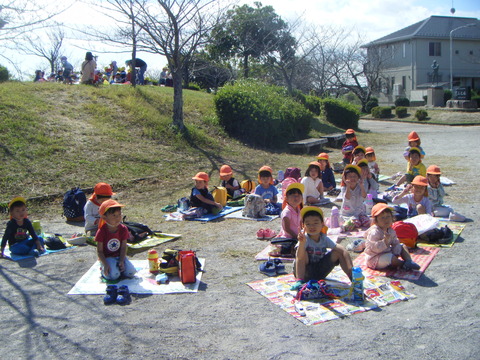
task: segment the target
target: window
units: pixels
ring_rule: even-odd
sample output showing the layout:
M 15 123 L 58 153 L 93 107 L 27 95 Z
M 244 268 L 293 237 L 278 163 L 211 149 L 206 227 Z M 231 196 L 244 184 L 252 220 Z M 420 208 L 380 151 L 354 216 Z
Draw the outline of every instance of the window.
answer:
M 403 43 L 402 53 L 402 57 L 405 58 L 406 58 L 406 43 Z
M 406 76 L 402 76 L 402 88 L 404 92 L 406 88 Z
M 439 42 L 430 42 L 429 45 L 429 56 L 441 56 L 441 43 Z

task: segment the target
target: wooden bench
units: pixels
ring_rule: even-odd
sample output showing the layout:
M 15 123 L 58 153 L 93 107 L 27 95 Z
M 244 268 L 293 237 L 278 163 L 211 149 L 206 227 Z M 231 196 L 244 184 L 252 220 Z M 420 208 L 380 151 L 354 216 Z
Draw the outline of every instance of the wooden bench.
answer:
M 327 140 L 330 147 L 337 148 L 341 147 L 346 138 L 345 134 L 341 133 L 335 133 L 337 134 L 332 134 L 320 137 Z
M 321 146 L 328 143 L 328 139 L 322 138 L 308 138 L 310 139 L 306 139 L 287 143 L 292 151 L 298 150 L 305 151 L 309 153 L 312 147 L 318 146 L 322 147 Z

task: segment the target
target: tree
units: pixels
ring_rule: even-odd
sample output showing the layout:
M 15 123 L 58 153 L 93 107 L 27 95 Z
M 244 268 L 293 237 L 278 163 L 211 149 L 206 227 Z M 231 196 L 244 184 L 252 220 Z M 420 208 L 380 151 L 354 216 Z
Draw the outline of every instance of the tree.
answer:
M 222 86 L 229 81 L 235 79 L 235 74 L 231 67 L 226 64 L 211 59 L 206 52 L 201 52 L 203 53 L 195 54 L 190 63 L 192 79 L 202 88 L 210 90 L 211 88 L 215 92 Z
M 227 20 L 223 23 L 219 23 L 212 32 L 213 43 L 208 47 L 212 55 L 217 56 L 224 56 L 229 58 L 238 57 L 242 60 L 243 73 L 245 78 L 249 78 L 249 58 L 258 59 L 275 51 L 280 51 L 279 46 L 287 41 L 285 34 L 288 25 L 274 12 L 273 6 L 262 7 L 261 2 L 255 2 L 255 8 L 245 5 L 236 8 L 227 12 Z

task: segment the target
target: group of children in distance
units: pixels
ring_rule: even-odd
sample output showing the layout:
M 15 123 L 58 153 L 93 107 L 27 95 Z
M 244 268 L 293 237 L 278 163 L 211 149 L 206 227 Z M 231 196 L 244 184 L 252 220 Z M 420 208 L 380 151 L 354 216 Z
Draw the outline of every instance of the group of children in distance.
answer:
M 274 184 L 272 168 L 263 165 L 258 172 L 258 184 L 253 191 L 266 202 L 282 208 L 280 239 L 293 239 L 297 241 L 294 268 L 295 277 L 305 280 L 324 279 L 335 265 L 340 265 L 345 273 L 352 279 L 352 263 L 348 251 L 327 237 L 323 211 L 319 207 L 325 194 L 336 190 L 336 183 L 328 154 L 322 153 L 317 156 L 317 161 L 310 162 L 301 182 L 294 181 L 289 184 L 283 195 L 283 204 L 277 204 L 279 191 Z M 340 194 L 342 201 L 340 213 L 344 220 L 349 220 L 356 227 L 370 227 L 365 234 L 366 242 L 367 266 L 376 269 L 383 269 L 387 267 L 402 267 L 407 270 L 420 268 L 412 260 L 406 247 L 400 243 L 391 226 L 394 220 L 394 209 L 381 201 L 371 208 L 371 214 L 367 214 L 364 202 L 369 193 L 374 199 L 378 193 L 378 180 L 379 171 L 373 148 L 359 146 L 354 131 L 350 128 L 345 132 L 346 140 L 341 148 L 345 165 L 342 177 Z M 98 183 L 85 207 L 85 228 L 87 235 L 95 235 L 98 257 L 101 263 L 102 275 L 109 280 L 114 280 L 121 276 L 134 277 L 135 269 L 126 256 L 127 242 L 130 236 L 128 229 L 122 222 L 122 205 L 111 198 L 114 194 L 110 185 L 105 183 Z M 424 214 L 447 216 L 454 220 L 464 220 L 449 207 L 443 204 L 444 190 L 440 180 L 441 170 L 436 164 L 425 168 L 422 162 L 424 152 L 420 145 L 420 138 L 414 131 L 408 135 L 409 145 L 405 151 L 405 156 L 408 162 L 406 174 L 397 182 L 397 186 L 407 181 L 406 187 L 392 199 L 395 204 L 407 203 L 408 216 Z M 16 197 L 9 204 L 11 219 L 8 223 L 1 244 L 1 258 L 8 240 L 10 251 L 14 254 L 31 254 L 37 256 L 44 251 L 44 240 L 36 234 L 27 216 L 26 202 L 24 198 Z M 209 176 L 204 172 L 199 172 L 191 179 L 196 182 L 190 193 L 190 206 L 202 209 L 202 213 L 217 213 L 222 210 L 222 205 L 216 201 L 208 190 Z M 223 165 L 220 170 L 221 184 L 232 198 L 238 197 L 244 190 L 233 176 L 232 168 L 228 165 Z

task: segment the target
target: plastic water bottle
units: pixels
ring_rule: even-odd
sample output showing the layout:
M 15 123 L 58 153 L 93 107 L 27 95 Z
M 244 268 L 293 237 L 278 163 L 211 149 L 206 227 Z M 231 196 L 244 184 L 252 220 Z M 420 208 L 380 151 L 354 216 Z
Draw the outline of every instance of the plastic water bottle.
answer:
M 159 270 L 159 263 L 158 265 L 159 256 L 156 250 L 154 249 L 152 249 L 148 251 L 149 270 L 151 274 L 157 274 Z
M 352 275 L 353 297 L 353 301 L 357 303 L 363 303 L 364 301 L 364 291 L 363 284 L 364 276 L 360 267 L 353 267 L 352 270 Z
M 367 215 L 369 216 L 371 215 L 371 211 L 374 205 L 373 201 L 373 197 L 371 193 L 367 194 L 367 199 L 365 201 L 365 206 Z
M 340 227 L 339 218 L 339 211 L 338 207 L 334 206 L 332 208 L 330 220 L 330 227 L 332 228 L 336 228 Z
M 41 225 L 40 221 L 39 220 L 35 220 L 31 222 L 34 230 L 37 235 L 38 236 L 42 236 L 43 231 Z

